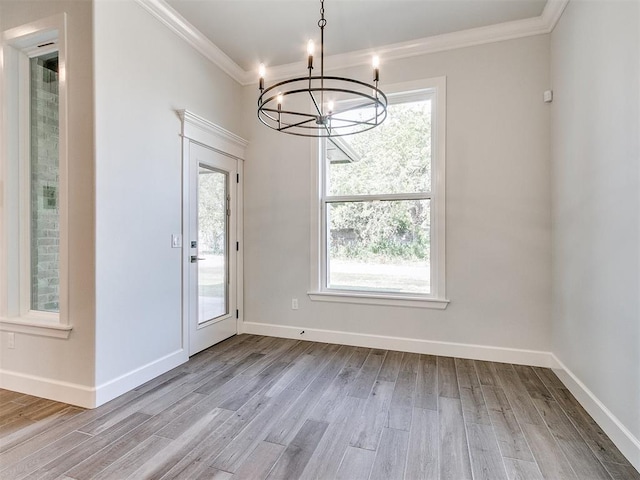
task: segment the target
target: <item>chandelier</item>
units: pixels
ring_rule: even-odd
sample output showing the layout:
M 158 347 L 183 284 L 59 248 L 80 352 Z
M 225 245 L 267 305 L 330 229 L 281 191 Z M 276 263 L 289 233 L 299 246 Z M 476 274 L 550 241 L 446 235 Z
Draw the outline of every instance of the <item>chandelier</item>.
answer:
M 387 116 L 387 97 L 378 87 L 379 77 L 379 60 L 377 56 L 373 56 L 373 83 L 369 84 L 358 80 L 342 77 L 324 75 L 324 29 L 327 23 L 324 14 L 324 0 L 321 0 L 320 19 L 317 24 L 320 29 L 320 75 L 313 75 L 314 65 L 314 43 L 310 39 L 307 46 L 308 59 L 307 63 L 308 75 L 282 81 L 265 88 L 265 67 L 261 63 L 259 73 L 258 119 L 266 126 L 283 133 L 309 137 L 336 137 L 364 132 L 381 124 Z

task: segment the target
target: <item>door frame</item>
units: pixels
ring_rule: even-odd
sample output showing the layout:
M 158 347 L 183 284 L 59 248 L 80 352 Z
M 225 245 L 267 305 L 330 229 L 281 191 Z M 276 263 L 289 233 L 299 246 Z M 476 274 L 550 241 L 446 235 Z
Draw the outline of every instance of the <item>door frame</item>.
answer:
M 237 333 L 242 333 L 243 311 L 243 209 L 243 167 L 245 156 L 245 150 L 248 144 L 246 140 L 219 126 L 187 110 L 178 110 L 177 112 L 182 122 L 181 134 L 182 140 L 182 262 L 181 266 L 182 278 L 182 335 L 181 346 L 189 357 L 189 273 L 191 249 L 186 243 L 189 237 L 189 216 L 190 200 L 189 196 L 190 176 L 190 147 L 193 142 L 236 160 L 238 177 L 236 195 L 236 239 L 238 246 L 236 253 L 236 302 L 238 313 L 236 320 L 236 329 Z

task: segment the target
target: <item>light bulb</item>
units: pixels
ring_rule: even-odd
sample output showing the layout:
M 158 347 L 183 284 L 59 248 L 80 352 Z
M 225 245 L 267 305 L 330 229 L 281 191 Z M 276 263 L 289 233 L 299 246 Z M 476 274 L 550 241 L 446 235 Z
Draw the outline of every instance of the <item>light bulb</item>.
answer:
M 262 92 L 264 89 L 264 79 L 266 71 L 264 64 L 261 63 L 259 66 L 259 90 Z
M 308 59 L 308 63 L 307 68 L 308 68 L 310 72 L 309 71 L 310 75 L 313 68 L 313 62 L 314 44 L 313 40 L 309 40 L 307 45 Z
M 378 82 L 379 80 L 379 67 L 380 61 L 378 56 L 374 55 L 372 59 L 373 71 L 373 78 L 374 82 Z
M 327 105 L 329 114 L 330 113 L 333 112 L 334 108 L 334 103 L 333 101 L 329 101 Z
M 283 95 L 282 93 L 278 93 L 277 98 L 277 102 L 278 106 L 281 106 L 283 101 Z

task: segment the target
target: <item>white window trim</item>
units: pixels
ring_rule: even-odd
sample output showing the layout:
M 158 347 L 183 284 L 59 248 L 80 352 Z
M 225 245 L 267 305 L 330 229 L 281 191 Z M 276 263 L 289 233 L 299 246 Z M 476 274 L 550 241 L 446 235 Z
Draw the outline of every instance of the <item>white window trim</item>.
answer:
M 0 228 L 0 263 L 2 274 L 0 278 L 0 331 L 5 331 L 60 338 L 68 338 L 72 329 L 68 314 L 68 225 L 67 76 L 68 72 L 66 30 L 66 14 L 62 13 L 5 31 L 2 38 L 2 61 L 4 65 L 2 83 L 3 94 L 1 136 L 4 148 L 0 153 L 3 158 L 0 178 L 4 186 L 2 204 L 6 207 L 1 211 Z M 58 198 L 60 234 L 59 251 L 59 313 L 32 311 L 30 305 L 30 230 L 29 135 L 29 88 L 25 89 L 23 79 L 29 77 L 29 58 L 58 50 L 59 84 L 59 175 Z M 11 257 L 19 257 L 19 264 L 14 264 Z M 44 47 L 37 46 L 50 42 L 55 44 Z
M 432 124 L 432 179 L 431 192 L 427 195 L 432 199 L 431 212 L 431 283 L 432 291 L 430 295 L 419 295 L 328 289 L 324 283 L 326 264 L 324 249 L 322 243 L 326 237 L 323 220 L 322 203 L 323 182 L 325 177 L 322 147 L 322 142 L 313 142 L 312 148 L 311 201 L 311 272 L 309 298 L 314 301 L 440 309 L 445 309 L 450 301 L 446 298 L 445 246 L 445 197 L 446 97 L 446 76 L 429 79 L 390 85 L 384 89 L 388 96 L 426 90 L 432 90 L 432 102 L 435 120 Z

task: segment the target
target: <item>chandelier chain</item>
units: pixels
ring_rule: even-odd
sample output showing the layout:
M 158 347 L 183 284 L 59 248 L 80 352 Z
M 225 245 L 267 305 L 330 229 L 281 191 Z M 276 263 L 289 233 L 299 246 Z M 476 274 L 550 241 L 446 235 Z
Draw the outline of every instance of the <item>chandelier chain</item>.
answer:
M 320 10 L 321 18 L 318 22 L 318 26 L 322 29 L 326 26 L 326 20 L 324 16 L 325 12 L 324 7 L 324 0 L 321 0 L 321 6 Z

